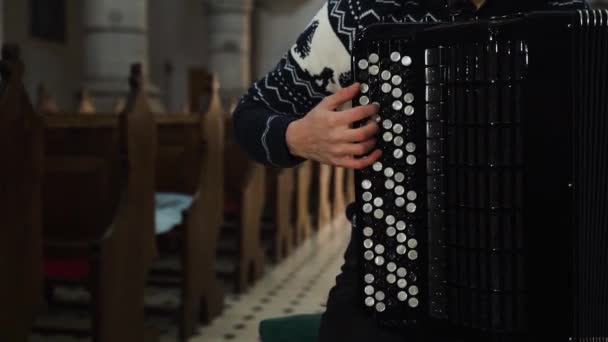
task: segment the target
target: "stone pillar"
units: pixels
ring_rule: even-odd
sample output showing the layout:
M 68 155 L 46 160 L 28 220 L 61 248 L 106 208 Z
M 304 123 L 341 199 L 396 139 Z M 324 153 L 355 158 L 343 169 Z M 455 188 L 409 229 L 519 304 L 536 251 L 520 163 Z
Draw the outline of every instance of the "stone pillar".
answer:
M 146 74 L 148 74 L 148 0 L 83 0 L 84 52 L 84 71 L 85 83 L 99 111 L 112 111 L 119 100 L 127 95 L 129 89 L 127 80 L 130 65 L 136 62 L 143 63 Z M 154 87 L 149 85 L 150 93 L 156 97 L 158 92 Z
M 210 71 L 219 75 L 222 99 L 226 101 L 239 98 L 251 84 L 252 67 L 251 62 L 252 20 L 253 0 L 207 0 L 208 26 L 208 40 L 209 66 Z

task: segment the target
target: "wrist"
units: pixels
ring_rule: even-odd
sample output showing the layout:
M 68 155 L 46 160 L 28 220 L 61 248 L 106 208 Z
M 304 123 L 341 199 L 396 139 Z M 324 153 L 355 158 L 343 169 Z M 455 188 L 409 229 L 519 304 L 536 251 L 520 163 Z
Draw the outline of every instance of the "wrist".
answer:
M 306 158 L 304 151 L 302 149 L 302 141 L 304 136 L 303 132 L 302 119 L 291 122 L 288 126 L 286 132 L 286 143 L 289 151 L 293 156 L 302 158 Z

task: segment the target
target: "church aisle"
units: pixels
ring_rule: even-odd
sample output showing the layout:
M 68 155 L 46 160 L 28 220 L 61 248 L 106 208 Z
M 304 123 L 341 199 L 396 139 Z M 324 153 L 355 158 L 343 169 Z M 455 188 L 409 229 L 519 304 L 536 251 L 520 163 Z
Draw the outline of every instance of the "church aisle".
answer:
M 237 341 L 241 342 L 258 341 L 258 325 L 263 319 L 299 314 L 323 313 L 329 289 L 335 284 L 335 280 L 343 261 L 343 255 L 350 237 L 350 229 L 346 220 L 340 219 L 334 223 L 334 228 L 326 227 L 301 246 L 287 259 L 275 267 L 269 269 L 264 278 L 245 294 L 239 296 L 229 295 L 227 301 L 227 307 L 223 314 L 210 325 L 200 329 L 200 334 L 190 340 L 194 342 L 204 342 Z M 169 342 L 171 339 L 163 339 L 162 342 Z

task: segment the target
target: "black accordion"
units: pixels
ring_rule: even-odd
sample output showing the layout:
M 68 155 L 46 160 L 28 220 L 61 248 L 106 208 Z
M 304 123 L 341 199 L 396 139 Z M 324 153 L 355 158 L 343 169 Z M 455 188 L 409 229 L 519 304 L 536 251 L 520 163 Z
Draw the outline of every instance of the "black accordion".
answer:
M 380 104 L 378 145 L 384 154 L 376 164 L 356 173 L 356 242 L 360 247 L 360 302 L 380 324 L 427 331 L 442 327 L 470 341 L 608 341 L 608 10 L 538 12 L 466 22 L 438 24 L 378 24 L 367 28 L 357 36 L 353 54 L 353 74 L 361 89 L 353 105 Z

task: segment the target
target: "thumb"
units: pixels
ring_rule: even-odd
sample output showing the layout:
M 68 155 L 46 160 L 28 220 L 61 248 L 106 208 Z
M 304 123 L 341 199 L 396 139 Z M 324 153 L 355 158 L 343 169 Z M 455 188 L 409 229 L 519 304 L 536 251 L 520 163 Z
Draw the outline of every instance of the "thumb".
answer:
M 350 86 L 342 89 L 336 93 L 325 98 L 320 104 L 321 107 L 328 110 L 334 110 L 346 103 L 350 101 L 359 93 L 360 89 L 360 83 L 355 83 Z

